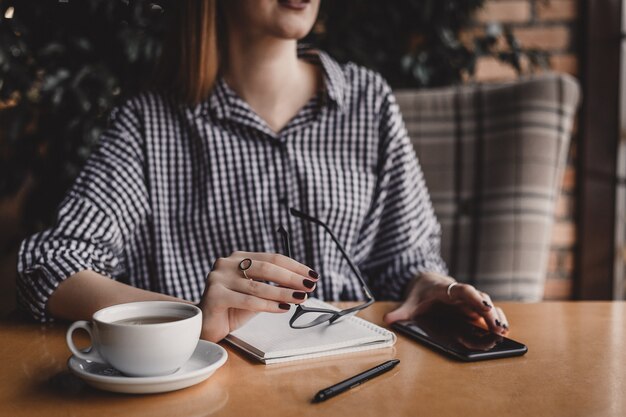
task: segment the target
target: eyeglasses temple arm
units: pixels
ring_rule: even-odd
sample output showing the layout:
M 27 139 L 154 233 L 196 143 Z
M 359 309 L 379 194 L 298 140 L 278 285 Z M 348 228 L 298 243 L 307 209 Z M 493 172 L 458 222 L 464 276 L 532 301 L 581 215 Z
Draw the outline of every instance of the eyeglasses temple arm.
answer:
M 281 235 L 286 256 L 290 257 L 291 259 L 290 238 L 289 233 L 282 225 L 278 228 L 277 232 Z
M 363 290 L 368 297 L 373 300 L 374 298 L 369 289 L 364 279 L 361 275 L 357 268 L 352 262 L 350 258 L 338 240 L 327 225 L 315 218 L 292 207 L 290 209 L 290 213 L 295 216 L 302 219 L 312 222 L 324 228 L 328 233 L 337 246 L 346 261 L 353 272 L 358 278 L 361 282 Z

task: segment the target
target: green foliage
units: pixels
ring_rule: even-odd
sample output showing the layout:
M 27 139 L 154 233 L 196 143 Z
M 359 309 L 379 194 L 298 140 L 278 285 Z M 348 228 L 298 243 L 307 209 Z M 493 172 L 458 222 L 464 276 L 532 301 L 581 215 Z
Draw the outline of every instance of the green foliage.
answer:
M 39 228 L 50 221 L 55 208 L 84 163 L 105 124 L 108 112 L 123 96 L 134 93 L 141 85 L 160 52 L 158 33 L 163 29 L 162 8 L 146 0 L 125 1 L 119 0 L 21 0 L 0 2 L 0 101 L 17 103 L 2 111 L 1 118 L 3 125 L 0 135 L 0 197 L 13 194 L 23 183 L 27 175 L 32 175 L 32 187 L 25 209 L 25 220 L 30 229 Z M 12 18 L 6 18 L 7 12 L 10 8 L 14 9 Z
M 105 125 L 106 116 L 112 107 L 141 88 L 153 68 L 160 51 L 160 35 L 164 32 L 168 5 L 176 6 L 176 0 L 0 0 L 0 101 L 6 106 L 0 113 L 0 198 L 14 194 L 30 176 L 32 185 L 23 216 L 28 230 L 39 229 L 49 223 L 56 207 L 82 166 Z M 482 5 L 483 0 L 324 0 L 319 27 L 307 40 L 319 45 L 340 60 L 351 60 L 380 71 L 394 87 L 428 87 L 458 83 L 473 72 L 477 56 L 488 54 L 495 55 L 521 70 L 520 61 L 523 53 L 512 36 L 506 34 L 509 50 L 494 52 L 494 46 L 503 31 L 494 25 L 485 36 L 475 39 L 472 50 L 458 40 L 458 31 L 469 22 L 471 13 Z
M 528 61 L 530 68 L 545 66 L 545 56 L 537 51 L 527 51 L 522 49 L 510 30 L 496 23 L 487 24 L 484 35 L 474 37 L 468 46 L 459 40 L 459 30 L 470 25 L 472 14 L 483 5 L 484 0 L 413 0 L 391 1 L 369 0 L 334 0 L 324 2 L 320 17 L 320 24 L 309 39 L 342 61 L 352 61 L 376 70 L 383 74 L 392 87 L 417 88 L 444 86 L 460 83 L 473 77 L 477 59 L 482 56 L 492 56 L 514 67 L 518 73 L 523 72 L 523 60 Z
M 325 29 L 319 33 L 316 42 L 340 60 L 350 60 L 377 70 L 383 74 L 393 87 L 423 87 L 453 84 L 460 81 L 461 71 L 472 64 L 473 54 L 458 41 L 458 31 L 469 23 L 472 13 L 483 4 L 484 0 L 414 0 L 392 1 L 366 0 L 335 0 L 324 2 L 321 17 Z

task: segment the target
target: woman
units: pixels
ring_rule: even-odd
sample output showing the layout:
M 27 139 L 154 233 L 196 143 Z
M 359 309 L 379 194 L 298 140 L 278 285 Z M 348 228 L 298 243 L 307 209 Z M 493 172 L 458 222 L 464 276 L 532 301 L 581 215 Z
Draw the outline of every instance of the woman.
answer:
M 20 249 L 19 303 L 39 319 L 89 319 L 94 311 L 112 304 L 144 300 L 182 300 L 199 303 L 204 313 L 202 337 L 216 342 L 259 311 L 281 313 L 312 295 L 328 300 L 363 299 L 359 284 L 325 231 L 290 216 L 289 207 L 299 208 L 325 222 L 341 241 L 378 298 L 406 300 L 384 318 L 388 323 L 422 313 L 437 304 L 453 305 L 471 318 L 484 320 L 491 330 L 505 334 L 509 326 L 503 312 L 493 306 L 489 296 L 448 277 L 439 253 L 439 230 L 420 170 L 390 88 L 377 74 L 352 64 L 340 65 L 322 52 L 297 48 L 297 41 L 309 32 L 316 18 L 320 0 L 242 0 L 222 2 L 189 0 L 179 6 L 177 24 L 164 56 L 159 90 L 134 97 L 113 112 L 110 126 L 60 208 L 55 227 L 26 240 Z M 285 255 L 278 229 L 281 225 L 290 229 L 293 259 Z M 241 271 L 238 267 L 244 258 L 252 260 L 249 270 Z

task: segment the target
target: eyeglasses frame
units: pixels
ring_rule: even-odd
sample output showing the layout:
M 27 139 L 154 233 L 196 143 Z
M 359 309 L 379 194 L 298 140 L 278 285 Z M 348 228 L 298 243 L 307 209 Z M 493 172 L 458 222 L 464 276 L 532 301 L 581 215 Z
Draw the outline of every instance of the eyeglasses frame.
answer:
M 346 309 L 338 311 L 334 310 L 304 306 L 300 304 L 296 305 L 296 309 L 289 322 L 291 328 L 298 329 L 310 328 L 326 322 L 332 324 L 341 318 L 364 309 L 374 303 L 375 299 L 366 281 L 362 276 L 339 241 L 327 225 L 320 220 L 290 206 L 289 211 L 290 214 L 301 219 L 314 223 L 320 226 L 329 234 L 352 271 L 356 275 L 360 282 L 363 290 L 368 299 L 365 303 Z M 305 326 L 294 326 L 295 321 L 306 313 L 319 313 L 324 314 Z M 291 258 L 291 250 L 289 233 L 282 225 L 278 229 L 278 233 L 281 234 L 286 255 Z

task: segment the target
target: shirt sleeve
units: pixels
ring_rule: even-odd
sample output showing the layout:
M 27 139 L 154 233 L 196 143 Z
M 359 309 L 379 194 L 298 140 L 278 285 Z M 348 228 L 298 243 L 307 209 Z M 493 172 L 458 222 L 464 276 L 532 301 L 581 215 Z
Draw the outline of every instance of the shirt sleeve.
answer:
M 58 209 L 55 224 L 49 229 L 23 240 L 19 251 L 17 293 L 19 307 L 31 314 L 38 321 L 45 322 L 51 320 L 46 311 L 46 304 L 51 294 L 63 280 L 82 270 L 91 270 L 112 278 L 118 278 L 125 273 L 124 243 L 145 220 L 149 210 L 144 171 L 142 137 L 139 119 L 133 105 L 129 102 L 113 110 L 110 117 L 109 126 L 104 132 L 82 171 Z
M 421 169 L 413 147 L 408 135 L 398 106 L 389 86 L 381 80 L 379 126 L 380 141 L 378 175 L 375 197 L 362 230 L 360 244 L 371 248 L 366 259 L 359 266 L 379 299 L 401 300 L 409 282 L 421 272 L 435 272 L 447 275 L 447 268 L 440 254 L 440 239 L 441 229 L 435 215 Z

